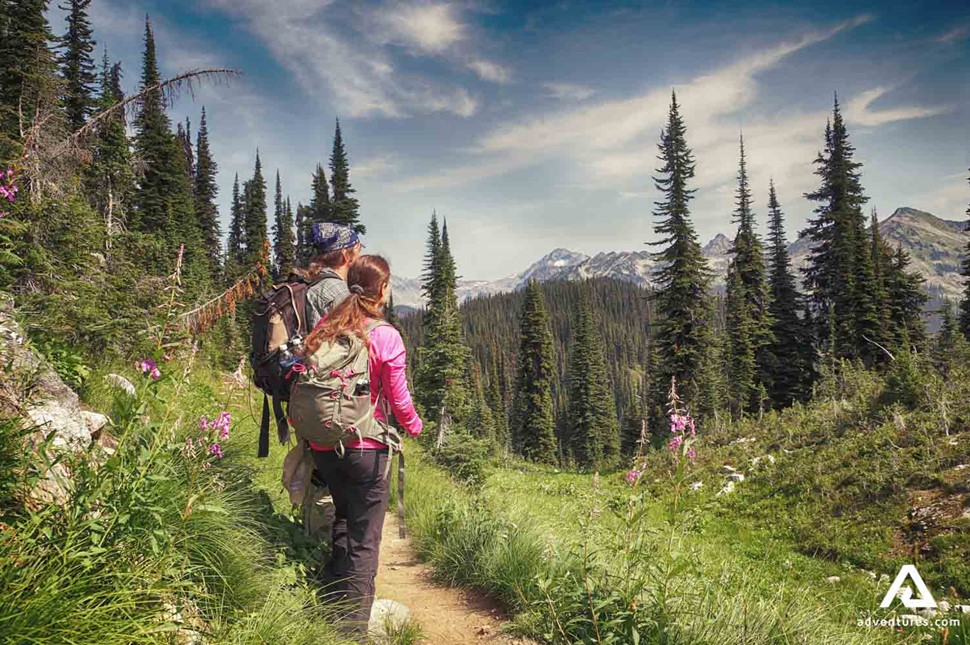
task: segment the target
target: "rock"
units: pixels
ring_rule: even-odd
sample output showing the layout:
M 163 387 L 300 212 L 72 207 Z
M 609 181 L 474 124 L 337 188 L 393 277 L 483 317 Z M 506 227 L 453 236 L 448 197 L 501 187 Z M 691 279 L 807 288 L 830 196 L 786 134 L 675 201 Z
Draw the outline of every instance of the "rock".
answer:
M 134 385 L 126 378 L 117 374 L 112 373 L 105 376 L 105 381 L 114 386 L 124 391 L 128 394 L 133 397 L 137 396 L 137 391 Z
M 956 612 L 964 614 L 970 614 L 970 605 L 964 605 L 955 605 L 952 609 Z
M 741 473 L 733 473 L 727 476 L 727 480 L 730 482 L 741 482 L 745 480 L 745 475 Z
M 841 580 L 840 576 L 836 576 L 834 575 L 826 578 L 826 581 L 831 584 L 835 584 L 841 582 Z
M 734 481 L 727 481 L 717 494 L 719 496 L 732 493 L 735 489 L 736 485 Z
M 946 600 L 942 600 L 937 603 L 937 607 L 940 612 L 946 613 L 951 611 L 952 607 L 950 603 Z
M 387 636 L 387 627 L 399 628 L 408 622 L 410 613 L 405 605 L 389 599 L 378 599 L 373 603 L 372 610 L 368 626 L 368 635 L 373 637 L 380 638 Z
M 92 411 L 85 410 L 81 412 L 82 417 L 86 424 L 89 432 L 91 436 L 97 438 L 102 430 L 110 421 L 110 419 L 106 415 Z
M 696 481 L 698 482 L 693 482 L 690 486 L 690 490 L 695 491 L 699 490 L 703 486 L 703 482 L 701 481 Z
M 725 475 L 731 474 L 737 472 L 737 469 L 729 465 L 723 465 L 721 470 L 723 474 L 727 474 Z
M 937 610 L 930 608 L 919 609 L 919 613 L 923 618 L 931 619 L 937 617 L 939 613 Z
M 956 466 L 953 469 L 958 471 L 970 468 L 970 464 L 960 464 Z

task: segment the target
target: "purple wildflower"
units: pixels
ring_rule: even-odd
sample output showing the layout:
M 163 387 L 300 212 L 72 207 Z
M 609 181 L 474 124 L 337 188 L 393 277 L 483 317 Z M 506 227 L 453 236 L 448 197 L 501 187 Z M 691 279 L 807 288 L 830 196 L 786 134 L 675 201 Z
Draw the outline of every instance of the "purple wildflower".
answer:
M 626 473 L 626 480 L 628 484 L 632 486 L 636 484 L 644 473 L 640 470 L 634 469 Z
M 695 461 L 696 456 L 696 452 L 694 447 L 692 446 L 687 450 L 687 455 L 691 462 Z
M 213 455 L 220 459 L 223 458 L 223 453 L 220 444 L 214 443 L 209 446 L 209 454 Z
M 136 368 L 140 370 L 144 374 L 148 375 L 151 379 L 156 380 L 160 378 L 161 374 L 154 360 L 150 358 L 146 358 L 136 362 Z
M 669 443 L 668 447 L 671 452 L 677 452 L 680 448 L 683 442 L 683 438 L 679 435 L 672 437 Z

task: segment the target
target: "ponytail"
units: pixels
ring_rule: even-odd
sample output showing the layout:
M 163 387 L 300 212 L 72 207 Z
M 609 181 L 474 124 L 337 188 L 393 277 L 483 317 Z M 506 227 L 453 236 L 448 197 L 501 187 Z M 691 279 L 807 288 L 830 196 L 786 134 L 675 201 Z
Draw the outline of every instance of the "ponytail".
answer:
M 368 320 L 383 319 L 384 314 L 380 299 L 381 289 L 390 281 L 390 267 L 385 259 L 376 255 L 362 255 L 350 268 L 348 274 L 349 295 L 322 320 L 308 336 L 304 342 L 303 355 L 310 355 L 316 352 L 324 342 L 332 342 L 341 336 L 354 334 L 361 338 L 365 344 L 369 343 L 365 329 Z

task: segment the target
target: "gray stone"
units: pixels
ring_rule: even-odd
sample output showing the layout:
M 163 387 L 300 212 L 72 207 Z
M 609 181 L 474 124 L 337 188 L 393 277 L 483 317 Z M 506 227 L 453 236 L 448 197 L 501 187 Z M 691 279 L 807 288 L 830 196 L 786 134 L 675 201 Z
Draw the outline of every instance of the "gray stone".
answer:
M 368 626 L 368 636 L 379 638 L 387 636 L 388 628 L 398 629 L 408 622 L 410 614 L 408 607 L 391 599 L 377 599 L 373 604 Z
M 970 605 L 966 605 L 960 604 L 962 605 L 955 605 L 952 609 L 956 612 L 964 614 L 970 614 Z
M 826 578 L 826 581 L 831 584 L 835 584 L 841 582 L 841 580 L 840 576 L 836 576 L 834 575 Z
M 736 485 L 734 481 L 727 481 L 721 489 L 716 495 L 719 496 L 732 493 L 735 489 Z
M 737 472 L 737 469 L 732 466 L 726 464 L 724 465 L 723 465 L 721 470 L 723 474 L 727 474 L 725 475 L 731 474 Z
M 137 391 L 134 385 L 126 378 L 117 374 L 112 373 L 105 376 L 105 381 L 109 384 L 122 390 L 133 397 L 137 396 Z
M 727 476 L 727 480 L 730 482 L 741 482 L 745 480 L 745 475 L 741 473 L 733 473 Z
M 951 611 L 952 607 L 950 603 L 946 600 L 942 600 L 937 603 L 937 607 L 940 612 L 946 613 Z
M 96 437 L 101 431 L 110 421 L 109 417 L 103 414 L 97 412 L 85 410 L 81 412 L 82 417 L 85 422 L 92 437 Z

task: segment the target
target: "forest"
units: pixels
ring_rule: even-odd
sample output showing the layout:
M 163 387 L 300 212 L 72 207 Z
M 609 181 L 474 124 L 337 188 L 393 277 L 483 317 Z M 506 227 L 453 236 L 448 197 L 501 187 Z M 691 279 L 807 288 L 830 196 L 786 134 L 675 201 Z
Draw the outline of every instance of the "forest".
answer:
M 922 281 L 904 250 L 883 241 L 863 185 L 863 174 L 838 97 L 819 133 L 811 218 L 804 231 L 790 231 L 774 185 L 752 186 L 743 136 L 738 140 L 731 257 L 725 293 L 716 292 L 692 219 L 695 171 L 690 132 L 675 90 L 657 147 L 653 244 L 662 267 L 654 290 L 610 279 L 529 282 L 519 291 L 458 302 L 452 241 L 462 234 L 459 217 L 430 212 L 423 275 L 424 309 L 399 316 L 391 301 L 385 314 L 406 338 L 410 381 L 426 430 L 418 445 L 414 496 L 408 511 L 417 551 L 443 581 L 476 589 L 500 601 L 511 616 L 509 631 L 547 643 L 969 642 L 970 626 L 870 632 L 853 622 L 861 610 L 875 610 L 875 586 L 912 558 L 954 613 L 969 613 L 970 476 L 970 237 L 963 269 L 967 289 L 960 303 L 943 302 L 941 331 L 927 332 Z M 236 69 L 196 69 L 162 79 L 151 20 L 146 16 L 137 91 L 123 91 L 125 71 L 96 41 L 87 0 L 68 0 L 64 25 L 49 25 L 46 0 L 0 0 L 0 288 L 5 342 L 0 386 L 0 641 L 15 643 L 342 643 L 312 583 L 321 548 L 301 542 L 298 516 L 279 491 L 279 459 L 253 460 L 257 421 L 247 362 L 253 296 L 310 262 L 312 223 L 333 221 L 366 232 L 340 121 L 335 118 L 332 145 L 313 170 L 309 204 L 292 203 L 282 176 L 254 148 L 251 176 L 234 178 L 226 231 L 217 206 L 219 161 L 210 148 L 208 127 L 222 116 L 199 106 L 197 122 L 172 123 L 168 108 L 199 84 L 234 81 Z M 11 349 L 22 343 L 80 396 L 82 411 L 104 410 L 105 427 L 79 455 L 46 458 L 55 436 L 38 430 L 29 414 L 36 376 Z M 62 496 L 39 501 L 30 493 L 60 465 L 72 474 Z M 787 244 L 797 234 L 813 244 L 804 276 L 794 271 Z M 766 212 L 756 213 L 754 194 L 765 196 Z M 205 640 L 180 640 L 188 630 Z

